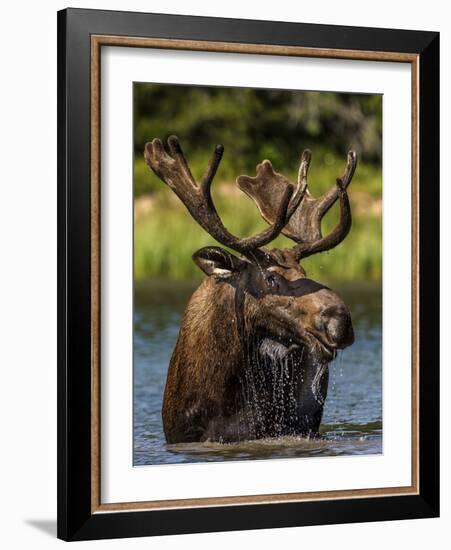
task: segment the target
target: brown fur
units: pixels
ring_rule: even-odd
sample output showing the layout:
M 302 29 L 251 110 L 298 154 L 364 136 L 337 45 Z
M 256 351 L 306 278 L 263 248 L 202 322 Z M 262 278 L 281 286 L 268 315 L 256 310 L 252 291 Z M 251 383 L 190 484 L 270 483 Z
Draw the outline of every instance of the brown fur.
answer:
M 164 427 L 168 443 L 178 439 L 180 431 L 199 440 L 210 418 L 232 413 L 233 393 L 232 387 L 236 385 L 236 369 L 239 364 L 240 350 L 233 308 L 234 288 L 209 276 L 194 293 L 187 307 L 180 327 L 180 331 L 169 369 L 164 397 L 163 408 Z

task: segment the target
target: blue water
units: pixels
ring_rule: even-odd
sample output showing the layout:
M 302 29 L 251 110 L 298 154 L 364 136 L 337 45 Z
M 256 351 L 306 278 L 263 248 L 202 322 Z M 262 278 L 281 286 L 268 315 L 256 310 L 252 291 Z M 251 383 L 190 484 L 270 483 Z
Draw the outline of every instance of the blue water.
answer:
M 134 340 L 134 464 L 139 465 L 274 458 L 376 454 L 382 452 L 382 298 L 380 285 L 359 284 L 345 285 L 330 284 L 344 300 L 351 311 L 356 339 L 353 345 L 340 353 L 330 367 L 329 387 L 321 429 L 323 439 L 317 440 L 289 437 L 233 444 L 205 443 L 166 445 L 162 426 L 161 411 L 162 399 L 167 369 L 178 333 L 180 320 L 187 302 L 196 287 L 196 283 L 174 283 L 147 281 L 135 284 Z

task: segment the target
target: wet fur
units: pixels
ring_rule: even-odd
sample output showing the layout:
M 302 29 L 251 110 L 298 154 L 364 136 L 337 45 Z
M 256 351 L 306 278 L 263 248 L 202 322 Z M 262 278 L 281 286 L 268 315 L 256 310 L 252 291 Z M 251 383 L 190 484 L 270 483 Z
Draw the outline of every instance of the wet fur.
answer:
M 235 314 L 236 282 L 233 278 L 228 282 L 208 276 L 193 295 L 181 323 L 179 335 L 169 368 L 163 403 L 163 422 L 167 443 L 202 441 L 207 440 L 224 442 L 287 435 L 317 435 L 320 424 L 327 390 L 328 369 L 318 359 L 314 351 L 298 345 L 287 345 L 265 336 L 261 329 L 268 323 L 267 312 L 259 299 L 246 292 L 244 296 L 243 311 L 245 315 L 245 337 L 248 347 L 244 352 L 249 357 L 243 358 L 243 341 L 237 328 L 237 318 Z M 284 317 L 273 320 L 270 332 L 284 337 Z M 298 314 L 294 300 L 285 300 L 283 314 L 289 317 Z M 275 296 L 266 298 L 268 308 L 275 307 L 282 298 Z M 284 369 L 287 373 L 282 385 L 280 377 Z M 317 380 L 312 387 L 316 374 Z

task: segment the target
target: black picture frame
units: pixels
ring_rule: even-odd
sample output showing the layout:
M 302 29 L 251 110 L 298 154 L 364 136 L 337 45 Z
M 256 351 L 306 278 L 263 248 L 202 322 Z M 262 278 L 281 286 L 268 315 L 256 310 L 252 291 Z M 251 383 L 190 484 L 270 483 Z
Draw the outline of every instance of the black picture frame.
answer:
M 284 527 L 308 525 L 435 517 L 439 515 L 439 131 L 439 33 L 431 32 L 336 26 L 77 9 L 58 11 L 58 537 L 65 540 L 78 540 Z M 93 513 L 91 506 L 91 238 L 91 117 L 90 113 L 91 38 L 93 34 L 234 43 L 260 44 L 377 52 L 393 52 L 417 54 L 419 62 L 419 132 L 419 318 L 419 494 L 413 495 L 208 507 Z

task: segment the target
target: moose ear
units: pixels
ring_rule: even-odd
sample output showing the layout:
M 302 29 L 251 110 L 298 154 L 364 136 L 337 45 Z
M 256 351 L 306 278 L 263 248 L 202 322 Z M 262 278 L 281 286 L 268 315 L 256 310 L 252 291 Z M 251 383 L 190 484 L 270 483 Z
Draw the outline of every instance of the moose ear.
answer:
M 219 247 L 204 247 L 193 254 L 193 260 L 206 275 L 214 275 L 221 278 L 225 278 L 230 276 L 234 273 L 238 272 L 244 268 L 247 264 L 247 262 L 238 258 L 226 250 Z

